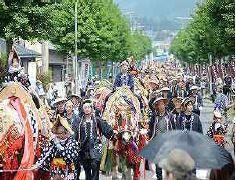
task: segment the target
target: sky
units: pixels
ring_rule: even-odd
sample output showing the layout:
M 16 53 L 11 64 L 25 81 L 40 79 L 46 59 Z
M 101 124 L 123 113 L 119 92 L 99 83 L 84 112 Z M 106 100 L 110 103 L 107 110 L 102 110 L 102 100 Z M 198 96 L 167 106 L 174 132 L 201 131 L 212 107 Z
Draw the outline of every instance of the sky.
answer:
M 194 11 L 194 6 L 195 8 L 198 0 L 115 0 L 115 1 L 121 9 L 126 9 L 134 11 L 138 16 L 145 18 L 162 18 L 160 17 L 166 18 L 185 17 L 190 17 L 190 16 Z

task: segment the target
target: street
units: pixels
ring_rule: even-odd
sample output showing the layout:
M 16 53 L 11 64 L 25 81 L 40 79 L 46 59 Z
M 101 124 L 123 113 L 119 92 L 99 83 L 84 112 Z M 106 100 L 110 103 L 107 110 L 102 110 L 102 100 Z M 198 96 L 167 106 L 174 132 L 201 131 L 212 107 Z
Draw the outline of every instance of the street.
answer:
M 224 180 L 235 178 L 235 56 L 235 2 L 226 0 L 168 0 L 101 0 L 97 1 L 79 0 L 27 0 L 23 1 L 11 0 L 0 0 L 0 166 L 0 180 L 52 180 L 70 180 L 74 179 L 89 180 L 119 180 L 173 180 L 177 179 Z
M 203 133 L 206 134 L 209 127 L 212 121 L 213 115 L 213 104 L 209 99 L 205 99 L 204 102 L 204 106 L 202 112 L 201 110 L 201 114 L 200 118 L 202 123 L 203 129 Z M 198 178 L 203 180 L 208 179 L 210 171 L 208 170 L 197 170 L 197 174 L 196 174 Z M 230 138 L 228 134 L 227 139 L 228 143 L 229 141 L 229 145 L 226 146 L 228 151 L 231 152 L 233 156 L 233 146 L 231 142 L 230 143 Z M 110 180 L 112 179 L 111 176 L 107 176 L 100 173 L 100 179 L 103 180 Z M 146 173 L 146 178 L 144 179 L 155 179 L 151 173 L 152 172 L 148 171 Z M 85 174 L 83 170 L 82 171 L 80 177 L 81 180 L 85 179 Z M 231 130 L 232 128 L 232 124 L 231 124 L 228 129 Z M 233 115 L 231 115 L 231 120 L 233 117 Z

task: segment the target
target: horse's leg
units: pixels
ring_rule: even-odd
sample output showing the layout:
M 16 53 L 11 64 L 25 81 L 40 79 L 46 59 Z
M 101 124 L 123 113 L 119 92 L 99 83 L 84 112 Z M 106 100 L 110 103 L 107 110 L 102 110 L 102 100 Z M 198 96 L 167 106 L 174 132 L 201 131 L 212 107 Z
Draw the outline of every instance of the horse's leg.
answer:
M 132 180 L 132 170 L 133 169 L 129 168 L 128 167 L 127 171 L 126 175 L 127 174 L 126 178 L 128 179 L 126 180 Z
M 115 179 L 113 180 L 118 179 L 118 172 L 119 160 L 119 156 L 115 155 L 115 166 L 112 167 L 112 180 Z
M 134 170 L 133 176 L 133 180 L 140 180 L 140 163 L 138 163 L 134 165 L 133 172 Z

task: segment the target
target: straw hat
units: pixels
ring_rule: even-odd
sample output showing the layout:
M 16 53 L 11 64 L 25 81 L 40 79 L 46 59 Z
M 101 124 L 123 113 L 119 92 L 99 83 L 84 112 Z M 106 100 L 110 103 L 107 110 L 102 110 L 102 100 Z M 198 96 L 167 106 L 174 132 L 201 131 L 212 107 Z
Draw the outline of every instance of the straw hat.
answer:
M 159 83 L 160 82 L 156 79 L 151 79 L 150 78 L 149 83 L 153 83 L 158 85 Z
M 135 60 L 133 56 L 129 57 L 128 56 L 127 60 L 130 64 L 132 61 L 136 61 Z
M 55 122 L 54 123 L 52 128 L 52 132 L 55 133 L 56 133 L 58 128 L 60 125 L 64 127 L 70 134 L 74 134 L 74 133 L 69 124 L 67 120 L 59 115 L 58 115 Z

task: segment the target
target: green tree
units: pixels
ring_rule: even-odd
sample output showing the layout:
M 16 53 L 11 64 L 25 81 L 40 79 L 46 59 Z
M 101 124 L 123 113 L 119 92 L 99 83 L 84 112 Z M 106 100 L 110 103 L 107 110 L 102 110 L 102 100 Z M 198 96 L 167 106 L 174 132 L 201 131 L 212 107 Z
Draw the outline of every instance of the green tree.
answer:
M 234 0 L 224 0 L 220 1 L 214 0 L 206 0 L 203 4 L 199 4 L 197 9 L 194 15 L 193 14 L 193 19 L 185 30 L 179 32 L 177 36 L 173 41 L 171 47 L 171 52 L 177 56 L 181 60 L 190 63 L 208 63 L 208 54 L 211 53 L 214 59 L 219 59 L 225 56 L 232 55 L 234 54 L 234 42 L 235 44 L 234 35 Z
M 128 55 L 130 56 L 134 56 L 136 60 L 137 59 L 140 60 L 144 58 L 145 56 L 146 55 L 152 52 L 152 44 L 150 38 L 149 38 L 140 32 L 138 31 L 136 31 L 129 35 L 128 42 Z
M 126 50 L 126 41 L 129 30 L 128 24 L 122 15 L 118 7 L 114 4 L 112 0 L 89 1 L 87 0 L 78 0 L 78 43 L 77 41 L 78 48 L 78 52 L 77 52 L 80 57 L 88 57 L 92 60 L 106 61 L 110 59 L 113 60 L 118 61 L 122 59 L 127 55 Z M 59 51 L 69 52 L 70 51 L 74 51 L 75 36 L 74 25 L 74 11 L 75 1 L 64 0 L 58 7 L 54 14 L 53 18 L 54 26 L 56 29 L 56 34 L 51 37 L 51 41 L 56 45 Z
M 54 34 L 49 32 L 53 29 L 51 25 L 51 13 L 54 7 L 55 6 L 42 0 L 0 0 L 0 15 L 1 13 L 0 20 L 0 37 L 6 39 L 7 43 L 7 52 L 10 49 L 14 38 L 21 38 L 25 40 L 29 40 L 37 38 L 38 39 L 47 39 L 49 34 Z

